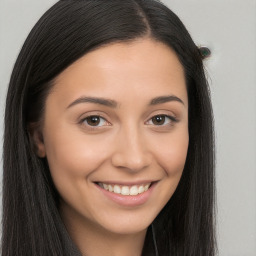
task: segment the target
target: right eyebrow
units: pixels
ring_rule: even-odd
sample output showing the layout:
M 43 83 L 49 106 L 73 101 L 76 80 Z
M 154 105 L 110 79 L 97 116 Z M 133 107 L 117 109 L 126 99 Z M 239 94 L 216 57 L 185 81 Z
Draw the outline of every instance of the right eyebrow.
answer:
M 69 104 L 67 108 L 69 108 L 75 105 L 83 103 L 93 103 L 102 105 L 107 106 L 112 108 L 116 108 L 118 104 L 117 103 L 116 101 L 109 99 L 105 98 L 93 97 L 88 97 L 84 96 L 77 99 L 70 104 Z

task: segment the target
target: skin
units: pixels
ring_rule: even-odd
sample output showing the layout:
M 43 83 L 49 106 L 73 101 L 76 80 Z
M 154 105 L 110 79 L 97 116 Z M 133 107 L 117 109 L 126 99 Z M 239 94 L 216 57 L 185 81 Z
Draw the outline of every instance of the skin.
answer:
M 141 255 L 146 232 L 148 227 L 171 197 L 176 189 L 183 171 L 189 142 L 188 127 L 188 101 L 183 68 L 176 55 L 171 49 L 162 43 L 146 38 L 127 43 L 115 43 L 102 47 L 87 54 L 70 66 L 57 77 L 53 89 L 47 98 L 43 121 L 41 126 L 33 130 L 32 134 L 37 148 L 38 157 L 47 157 L 54 183 L 61 196 L 61 205 L 60 212 L 64 222 L 73 240 L 84 255 L 91 256 L 99 255 L 110 256 L 137 256 Z M 95 183 L 113 181 L 128 182 L 146 181 L 157 181 L 154 189 L 145 203 L 138 206 L 124 206 L 114 202 L 105 196 Z M 81 97 L 98 97 L 110 99 L 116 102 L 116 106 L 112 107 L 90 102 L 72 103 Z M 183 101 L 173 100 L 152 105 L 149 104 L 153 98 L 172 95 Z M 89 125 L 87 117 L 92 115 L 101 117 L 99 125 L 95 126 Z M 160 116 L 164 119 L 164 123 L 155 124 L 153 116 Z M 176 121 L 172 120 L 164 115 L 174 117 Z

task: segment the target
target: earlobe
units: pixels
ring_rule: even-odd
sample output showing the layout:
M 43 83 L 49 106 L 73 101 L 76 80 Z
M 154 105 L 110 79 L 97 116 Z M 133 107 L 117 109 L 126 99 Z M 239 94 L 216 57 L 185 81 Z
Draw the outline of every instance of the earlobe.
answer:
M 38 157 L 42 158 L 46 157 L 46 153 L 45 148 L 43 135 L 41 127 L 42 126 L 37 123 L 30 123 L 28 128 L 31 144 L 32 147 L 34 151 L 37 155 Z

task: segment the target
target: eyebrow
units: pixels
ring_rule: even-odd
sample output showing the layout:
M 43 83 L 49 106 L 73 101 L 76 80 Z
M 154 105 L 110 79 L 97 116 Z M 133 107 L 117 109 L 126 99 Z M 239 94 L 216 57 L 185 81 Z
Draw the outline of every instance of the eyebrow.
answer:
M 181 103 L 184 105 L 185 105 L 183 101 L 178 97 L 173 95 L 169 95 L 165 96 L 160 96 L 155 98 L 151 100 L 149 105 L 155 105 L 169 102 L 174 101 Z
M 103 105 L 108 107 L 115 108 L 119 105 L 118 104 L 116 101 L 110 99 L 98 97 L 88 97 L 82 96 L 74 101 L 70 104 L 69 104 L 67 108 L 69 108 L 75 105 L 82 103 L 91 103 Z M 172 95 L 168 95 L 166 96 L 161 96 L 154 98 L 150 101 L 149 106 L 151 106 L 165 103 L 174 101 L 182 103 L 184 105 L 185 105 L 183 101 L 179 98 L 176 96 Z
M 98 104 L 106 106 L 113 108 L 116 108 L 118 104 L 117 103 L 116 101 L 109 99 L 105 98 L 91 97 L 80 97 L 71 103 L 67 108 L 69 108 L 77 104 L 84 103 L 91 103 Z

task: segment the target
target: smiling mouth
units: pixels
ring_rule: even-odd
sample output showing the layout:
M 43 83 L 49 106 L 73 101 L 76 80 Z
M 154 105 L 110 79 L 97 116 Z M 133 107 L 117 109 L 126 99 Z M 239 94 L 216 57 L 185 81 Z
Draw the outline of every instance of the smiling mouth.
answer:
M 127 196 L 132 195 L 132 196 L 136 195 L 141 194 L 147 191 L 152 184 L 154 182 L 144 184 L 132 185 L 132 186 L 113 184 L 109 184 L 98 182 L 97 181 L 97 185 L 106 190 L 113 193 L 122 195 Z

